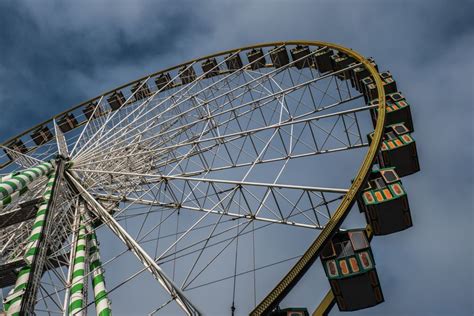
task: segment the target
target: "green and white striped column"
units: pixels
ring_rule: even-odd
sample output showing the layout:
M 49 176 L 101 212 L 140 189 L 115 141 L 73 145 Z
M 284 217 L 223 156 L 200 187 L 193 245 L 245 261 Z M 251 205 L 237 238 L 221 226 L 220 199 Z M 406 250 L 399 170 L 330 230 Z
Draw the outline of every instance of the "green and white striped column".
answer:
M 28 184 L 45 175 L 52 171 L 54 167 L 54 161 L 49 162 L 45 162 L 34 167 L 15 173 L 5 176 L 1 178 L 0 187 L 0 210 L 13 201 L 20 195 L 24 193 L 28 188 Z M 14 192 L 20 192 L 15 195 Z
M 88 225 L 86 225 L 88 233 L 89 239 L 89 258 L 91 275 L 96 309 L 96 314 L 99 316 L 107 316 L 112 315 L 112 312 L 105 285 L 104 273 L 101 262 L 100 257 L 97 238 L 95 232 L 92 228 L 91 224 L 89 219 Z
M 7 181 L 7 180 L 11 179 L 11 177 L 15 174 L 13 173 L 9 173 L 11 174 L 7 174 L 1 177 L 0 178 L 0 183 L 3 182 Z
M 86 268 L 86 253 L 87 241 L 86 228 L 83 222 L 83 218 L 82 216 L 75 246 L 75 253 L 73 261 L 73 268 L 72 281 L 70 291 L 70 301 L 68 311 L 69 315 L 76 315 L 78 316 L 86 314 L 81 310 L 84 306 L 84 287 Z
M 27 246 L 27 250 L 24 256 L 24 258 L 27 264 L 19 271 L 14 288 L 10 292 L 8 296 L 4 301 L 4 308 L 8 316 L 19 316 L 21 311 L 22 298 L 30 277 L 31 265 L 37 253 L 40 239 L 42 235 L 45 222 L 45 218 L 47 213 L 52 190 L 56 176 L 55 172 L 51 173 L 45 190 L 43 194 L 43 201 L 38 209 L 29 239 Z
M 24 257 L 25 261 L 29 264 L 31 264 L 34 258 L 37 253 L 40 240 L 44 227 L 46 214 L 48 210 L 48 205 L 51 198 L 52 191 L 55 179 L 55 172 L 49 178 L 48 183 L 47 181 L 46 189 L 43 194 L 43 201 L 40 206 L 36 215 L 35 221 L 33 225 L 33 229 L 30 236 L 29 241 L 26 247 L 27 251 Z
M 12 194 L 1 200 L 0 201 L 0 210 L 4 208 L 8 205 L 15 201 L 22 195 L 28 191 L 28 187 L 27 186 L 18 191 L 13 192 Z

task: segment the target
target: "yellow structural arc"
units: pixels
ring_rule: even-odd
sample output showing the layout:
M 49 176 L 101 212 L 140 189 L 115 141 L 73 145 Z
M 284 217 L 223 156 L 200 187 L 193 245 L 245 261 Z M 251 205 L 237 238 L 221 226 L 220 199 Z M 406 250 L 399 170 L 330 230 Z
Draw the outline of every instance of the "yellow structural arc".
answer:
M 314 262 L 325 245 L 338 229 L 349 212 L 365 182 L 370 171 L 381 143 L 385 121 L 385 94 L 383 84 L 379 74 L 373 65 L 364 57 L 360 54 L 352 50 L 336 44 L 314 41 L 316 42 L 301 42 L 301 44 L 308 45 L 324 46 L 344 53 L 352 57 L 364 65 L 374 79 L 377 87 L 378 97 L 378 115 L 373 138 L 368 151 L 360 168 L 348 192 L 326 226 L 316 238 L 300 259 L 268 295 L 255 308 L 250 314 L 252 316 L 265 315 L 272 311 L 294 286 Z

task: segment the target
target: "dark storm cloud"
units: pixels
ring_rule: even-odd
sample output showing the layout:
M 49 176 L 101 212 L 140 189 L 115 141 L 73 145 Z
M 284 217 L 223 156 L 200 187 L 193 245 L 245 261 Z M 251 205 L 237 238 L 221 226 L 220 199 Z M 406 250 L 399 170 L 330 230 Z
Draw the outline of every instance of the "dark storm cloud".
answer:
M 189 11 L 180 10 L 179 6 L 167 5 L 165 10 L 160 10 L 160 6 L 149 7 L 155 2 L 142 3 L 138 6 L 125 2 L 105 2 L 92 8 L 77 4 L 58 2 L 34 2 L 20 3 L 9 1 L 0 3 L 0 45 L 1 49 L 0 70 L 1 107 L 4 114 L 1 119 L 0 132 L 4 139 L 26 128 L 32 122 L 38 122 L 74 104 L 94 96 L 104 90 L 145 74 L 145 65 L 150 66 L 149 60 L 153 59 L 155 63 L 171 51 L 175 51 L 180 42 L 196 33 L 206 32 L 206 22 L 198 16 Z M 5 123 L 19 116 L 25 119 L 13 125 Z
M 381 68 L 391 70 L 411 105 L 415 123 L 415 132 L 422 171 L 405 179 L 415 226 L 401 234 L 375 239 L 374 249 L 386 302 L 373 309 L 361 311 L 358 315 L 472 315 L 473 311 L 473 187 L 473 88 L 474 24 L 472 19 L 473 1 L 403 1 L 399 2 L 357 1 L 314 2 L 294 1 L 229 2 L 219 1 L 167 3 L 150 1 L 131 1 L 71 2 L 66 5 L 61 2 L 7 2 L 0 3 L 0 135 L 5 139 L 78 102 L 150 72 L 208 53 L 264 41 L 297 39 L 324 40 L 339 43 L 376 58 Z M 317 295 L 303 294 L 291 301 L 317 303 Z M 315 292 L 328 287 L 327 283 L 317 283 Z

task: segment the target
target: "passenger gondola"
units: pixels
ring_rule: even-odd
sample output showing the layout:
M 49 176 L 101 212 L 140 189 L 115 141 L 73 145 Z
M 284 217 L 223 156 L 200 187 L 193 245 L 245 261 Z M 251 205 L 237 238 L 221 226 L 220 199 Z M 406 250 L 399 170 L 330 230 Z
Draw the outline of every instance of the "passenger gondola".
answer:
M 152 94 L 146 82 L 145 83 L 139 82 L 137 82 L 131 89 L 131 93 L 134 94 L 135 101 L 137 101 L 145 99 L 152 95 Z
M 211 58 L 203 62 L 201 66 L 202 68 L 203 73 L 205 73 L 205 78 L 208 78 L 219 75 L 220 71 L 218 64 L 215 58 Z
M 265 67 L 266 63 L 265 58 L 263 52 L 264 51 L 260 48 L 261 49 L 252 49 L 249 53 L 248 51 L 247 56 L 251 69 L 254 70 Z
M 407 195 L 401 181 L 396 172 L 395 168 L 386 168 L 372 171 L 369 176 L 366 187 L 364 188 L 357 201 L 360 211 L 365 213 L 366 221 L 370 224 L 375 235 L 385 235 L 401 231 L 412 226 L 412 222 Z
M 353 230 L 341 231 L 335 234 L 331 241 L 326 245 L 321 254 L 321 260 L 338 306 L 341 311 L 352 311 L 374 306 L 384 301 L 384 300 L 377 273 L 373 256 L 366 233 L 364 229 L 355 229 Z
M 78 122 L 75 117 L 73 113 L 67 113 L 58 120 L 58 126 L 61 130 L 61 131 L 65 133 L 75 128 L 78 124 Z
M 113 111 L 118 110 L 125 102 L 126 101 L 124 96 L 122 92 L 120 91 L 115 91 L 114 93 L 107 98 L 107 100 L 112 110 Z
M 183 85 L 188 84 L 196 80 L 196 74 L 194 69 L 193 66 L 189 65 L 187 66 L 183 66 L 179 71 L 179 75 L 181 79 Z
M 155 83 L 156 85 L 158 90 L 163 91 L 173 88 L 174 84 L 171 80 L 171 77 L 169 73 L 164 73 L 155 78 Z
M 308 46 L 305 46 L 299 45 L 289 51 L 291 52 L 292 59 L 296 62 L 294 64 L 297 69 L 300 69 L 312 66 L 314 61 L 314 57 L 313 56 L 309 56 L 311 52 Z
M 377 159 L 381 168 L 391 167 L 395 167 L 399 176 L 401 177 L 418 172 L 420 169 L 416 145 L 415 141 L 411 135 L 409 130 L 403 123 L 400 123 L 387 126 L 386 125 L 380 150 Z M 369 142 L 373 134 L 373 133 L 369 135 Z
M 410 106 L 403 95 L 399 91 L 394 93 L 388 94 L 386 96 L 386 112 L 385 125 L 390 125 L 400 123 L 404 123 L 405 127 L 412 133 L 414 129 L 411 113 Z M 372 118 L 374 126 L 375 126 L 378 114 L 378 110 L 376 109 L 372 112 Z M 378 105 L 378 100 L 376 99 L 372 101 L 371 100 L 370 105 Z
M 46 125 L 43 125 L 35 130 L 31 135 L 31 137 L 35 143 L 38 146 L 46 143 L 54 137 L 50 130 L 49 129 Z
M 283 47 L 276 47 L 271 50 L 269 52 L 272 63 L 275 68 L 279 68 L 284 66 L 288 64 L 289 62 L 289 57 L 285 46 L 281 46 Z

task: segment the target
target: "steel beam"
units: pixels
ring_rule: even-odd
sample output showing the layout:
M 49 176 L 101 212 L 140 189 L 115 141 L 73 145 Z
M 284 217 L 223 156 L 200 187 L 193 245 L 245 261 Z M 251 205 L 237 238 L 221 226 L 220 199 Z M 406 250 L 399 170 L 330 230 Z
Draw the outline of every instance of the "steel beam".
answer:
M 135 255 L 170 295 L 186 313 L 188 315 L 202 315 L 199 311 L 185 296 L 182 292 L 164 272 L 161 268 L 138 243 L 115 219 L 81 184 L 80 181 L 74 173 L 68 171 L 66 174 L 66 178 L 84 199 L 91 208 L 91 210 L 104 224 L 110 228 Z

